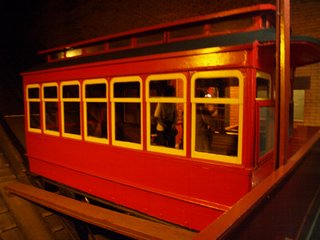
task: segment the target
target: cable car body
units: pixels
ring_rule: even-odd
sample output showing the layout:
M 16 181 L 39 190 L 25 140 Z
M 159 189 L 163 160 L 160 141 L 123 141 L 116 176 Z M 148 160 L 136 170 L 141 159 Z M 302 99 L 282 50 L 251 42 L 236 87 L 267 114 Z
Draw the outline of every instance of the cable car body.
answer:
M 23 73 L 25 108 L 26 149 L 31 173 L 96 197 L 164 221 L 195 230 L 201 230 L 228 209 L 272 172 L 276 166 L 274 149 L 275 109 L 274 87 L 275 77 L 275 6 L 267 4 L 262 4 L 127 32 L 77 43 L 40 52 L 47 57 L 47 63 Z M 156 119 L 154 113 L 158 104 L 174 104 L 176 108 L 174 146 L 159 145 Z M 313 39 L 292 37 L 291 44 L 292 71 L 296 67 L 318 61 L 320 54 L 319 42 Z M 201 107 L 206 105 L 213 105 L 217 110 L 215 126 L 205 132 L 210 138 L 209 147 L 201 147 L 200 131 Z M 162 90 L 168 85 L 176 87 L 174 95 L 165 97 Z M 205 97 L 205 91 L 210 87 L 215 90 L 215 97 Z

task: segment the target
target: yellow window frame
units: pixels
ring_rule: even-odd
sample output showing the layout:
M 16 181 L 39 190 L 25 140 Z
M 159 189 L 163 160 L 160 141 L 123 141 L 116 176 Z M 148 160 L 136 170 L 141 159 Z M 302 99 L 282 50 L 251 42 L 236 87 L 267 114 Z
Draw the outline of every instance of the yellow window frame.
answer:
M 111 79 L 110 88 L 110 97 L 112 112 L 111 116 L 112 115 L 111 121 L 112 125 L 111 133 L 112 131 L 112 145 L 117 146 L 134 149 L 141 150 L 143 149 L 143 110 L 144 112 L 142 101 L 142 81 L 141 77 L 137 76 L 128 76 L 126 77 L 115 77 Z M 136 143 L 125 141 L 116 140 L 116 130 L 115 128 L 116 124 L 115 117 L 116 119 L 116 114 L 115 107 L 116 103 L 140 103 L 140 124 L 141 128 L 140 133 L 141 139 L 140 143 Z M 122 98 L 114 97 L 114 84 L 117 83 L 125 83 L 127 82 L 139 82 L 140 87 L 139 89 L 140 93 L 140 97 L 138 98 Z
M 70 81 L 62 82 L 60 85 L 60 95 L 61 103 L 60 107 L 61 111 L 61 128 L 62 136 L 65 137 L 80 140 L 82 139 L 81 133 L 82 135 L 82 126 L 81 107 L 81 86 L 79 81 L 73 80 L 75 81 Z M 66 102 L 79 102 L 80 106 L 80 134 L 76 134 L 68 133 L 65 132 L 65 124 L 64 107 L 64 103 Z M 77 85 L 79 90 L 79 97 L 77 98 L 64 98 L 63 95 L 63 87 L 66 86 L 74 86 L 72 85 Z
M 40 109 L 39 110 L 40 112 L 41 107 L 40 105 L 41 103 L 40 98 L 41 94 L 40 89 L 40 84 L 30 84 L 26 86 L 26 97 L 27 105 L 26 103 L 27 111 L 27 123 L 28 131 L 31 132 L 37 133 L 41 133 L 41 126 L 40 124 L 39 128 L 33 128 L 31 127 L 30 114 L 30 103 L 33 102 L 38 102 L 39 104 Z M 30 98 L 29 95 L 29 89 L 33 89 L 31 88 L 38 88 L 39 92 L 39 97 L 37 98 Z M 40 121 L 39 124 L 41 121 L 41 111 L 39 117 Z
M 170 154 L 182 156 L 186 156 L 186 76 L 181 73 L 170 73 L 168 74 L 156 74 L 148 76 L 146 82 L 146 103 L 147 113 L 146 117 L 147 131 L 147 151 L 159 152 L 163 153 L 165 149 L 165 154 Z M 182 103 L 183 105 L 183 149 L 178 149 L 160 146 L 151 145 L 151 114 L 150 103 L 165 103 L 167 102 L 174 103 Z M 183 97 L 150 97 L 150 92 L 149 90 L 150 82 L 154 81 L 169 80 L 175 80 L 177 79 L 181 79 L 183 83 Z
M 47 130 L 46 125 L 46 110 L 45 112 L 46 103 L 51 102 L 57 102 L 55 103 L 59 104 L 58 100 L 59 98 L 58 84 L 56 83 L 45 83 L 43 84 L 42 85 L 42 108 L 43 116 L 42 120 L 43 126 L 43 131 L 44 133 L 49 135 L 58 136 L 60 135 L 59 130 L 57 131 L 51 130 Z M 57 98 L 45 98 L 45 90 L 44 92 L 45 87 L 56 87 L 57 89 Z M 59 111 L 58 112 L 59 114 Z M 59 122 L 59 119 L 58 120 Z
M 192 75 L 191 80 L 191 95 L 192 117 L 192 125 L 191 133 L 192 131 L 191 146 L 191 156 L 195 158 L 199 158 L 209 160 L 221 162 L 225 163 L 240 164 L 242 163 L 242 151 L 243 119 L 243 104 L 244 80 L 244 76 L 242 72 L 238 70 L 215 70 L 211 71 L 196 72 Z M 230 156 L 219 154 L 211 153 L 199 152 L 195 150 L 196 144 L 195 145 L 196 133 L 196 103 L 228 104 L 233 104 L 239 106 L 239 118 L 238 139 L 238 143 L 237 156 Z M 195 98 L 194 93 L 196 79 L 201 78 L 227 78 L 234 77 L 239 80 L 239 98 Z
M 87 141 L 99 143 L 107 144 L 109 143 L 108 134 L 107 132 L 107 138 L 101 138 L 92 136 L 88 136 L 87 121 L 87 103 L 105 103 L 107 106 L 108 100 L 108 83 L 106 79 L 102 78 L 98 79 L 92 79 L 84 80 L 82 86 L 82 91 L 83 107 L 83 111 L 84 131 L 84 139 Z M 89 85 L 94 85 L 96 84 L 106 84 L 106 97 L 104 98 L 86 98 L 86 86 Z M 108 109 L 106 109 L 106 113 L 107 125 L 109 120 L 108 117 Z

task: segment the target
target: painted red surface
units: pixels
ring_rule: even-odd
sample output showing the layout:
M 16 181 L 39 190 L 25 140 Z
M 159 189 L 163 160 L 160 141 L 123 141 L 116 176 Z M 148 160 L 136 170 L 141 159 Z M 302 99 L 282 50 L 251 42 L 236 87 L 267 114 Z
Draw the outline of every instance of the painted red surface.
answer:
M 194 229 L 200 230 L 220 215 L 251 189 L 252 160 L 254 147 L 251 143 L 254 137 L 253 128 L 249 125 L 244 124 L 244 132 L 242 156 L 243 161 L 241 165 L 224 164 L 219 162 L 190 158 L 190 131 L 186 137 L 187 143 L 187 157 L 181 157 L 158 153 L 147 152 L 146 150 L 135 150 L 101 144 L 87 142 L 83 140 L 76 140 L 42 134 L 27 132 L 27 146 L 31 172 L 113 202 L 168 221 Z M 25 83 L 52 81 L 56 79 L 67 80 L 84 79 L 104 76 L 103 72 L 114 75 L 118 72 L 136 74 L 143 72 L 146 68 L 152 73 L 161 72 L 166 70 L 177 71 L 188 69 L 221 69 L 222 66 L 209 67 L 210 63 L 210 54 L 202 55 L 177 57 L 168 59 L 160 59 L 113 64 L 109 63 L 45 71 L 25 76 Z M 247 55 L 252 53 L 248 51 L 241 51 L 237 51 L 220 54 L 221 58 L 226 56 L 223 68 L 241 69 L 245 76 L 245 89 L 251 86 L 250 77 L 255 71 L 238 68 L 246 64 L 245 60 Z M 244 101 L 244 122 L 251 122 L 254 115 L 254 96 L 251 90 L 244 90 L 245 99 L 252 99 L 252 101 Z M 191 122 L 187 120 L 187 130 L 191 128 Z M 189 117 L 191 110 L 188 105 L 187 109 Z M 186 76 L 191 73 L 185 72 Z M 249 48 L 246 44 L 245 49 Z
M 239 70 L 244 75 L 243 113 L 242 144 L 242 164 L 235 164 L 219 162 L 214 159 L 210 160 L 191 158 L 191 119 L 186 119 L 186 156 L 176 156 L 163 153 L 148 152 L 146 148 L 146 136 L 142 137 L 143 143 L 143 150 L 134 150 L 123 147 L 113 146 L 109 132 L 110 144 L 90 143 L 83 139 L 77 140 L 65 138 L 61 136 L 54 136 L 26 131 L 27 154 L 29 159 L 31 172 L 115 203 L 182 226 L 197 230 L 201 230 L 229 208 L 274 170 L 275 165 L 272 151 L 261 160 L 257 153 L 259 144 L 258 135 L 259 127 L 257 118 L 258 104 L 256 98 L 256 78 L 257 70 L 266 73 L 273 77 L 274 70 L 274 42 L 269 44 L 261 44 L 256 41 L 252 43 L 238 45 L 158 54 L 82 64 L 41 70 L 23 74 L 25 89 L 27 84 L 37 83 L 54 82 L 60 83 L 68 80 L 77 80 L 81 82 L 86 79 L 105 78 L 109 83 L 112 77 L 123 76 L 140 76 L 142 80 L 142 103 L 145 108 L 145 81 L 147 76 L 151 74 L 174 73 L 181 73 L 185 75 L 187 80 L 186 103 L 187 101 L 186 116 L 191 117 L 191 87 L 190 80 L 193 73 L 200 71 L 228 69 Z M 296 62 L 313 61 L 303 54 L 303 59 L 294 58 Z M 146 132 L 146 113 L 142 114 L 144 133 Z M 108 129 L 112 128 L 110 120 Z M 111 109 L 110 102 L 107 109 Z

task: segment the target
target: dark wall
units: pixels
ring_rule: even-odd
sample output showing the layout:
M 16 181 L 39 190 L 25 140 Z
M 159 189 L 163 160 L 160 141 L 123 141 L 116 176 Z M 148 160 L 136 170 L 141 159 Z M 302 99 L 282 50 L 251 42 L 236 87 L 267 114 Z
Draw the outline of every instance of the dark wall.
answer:
M 239 7 L 262 3 L 275 3 L 276 0 L 169 0 L 59 0 L 11 0 L 2 2 L 0 21 L 1 36 L 0 41 L 0 100 L 4 98 L 6 99 L 14 97 L 11 95 L 21 96 L 21 80 L 19 73 L 35 65 L 41 60 L 37 54 L 38 51 L 63 45 L 74 42 L 138 28 L 172 21 Z M 310 2 L 318 2 L 318 0 L 292 0 L 292 5 L 298 3 L 303 5 Z M 0 101 L 0 113 L 2 108 Z M 9 100 L 15 101 L 15 98 Z
M 263 2 L 274 2 L 269 0 L 244 0 L 240 1 L 228 0 L 130 0 L 115 0 L 111 1 L 97 0 L 47 0 L 40 3 L 41 13 L 38 20 L 35 22 L 42 47 L 51 47 L 75 41 L 106 35 L 113 33 L 125 31 L 137 28 L 171 21 L 215 12 Z

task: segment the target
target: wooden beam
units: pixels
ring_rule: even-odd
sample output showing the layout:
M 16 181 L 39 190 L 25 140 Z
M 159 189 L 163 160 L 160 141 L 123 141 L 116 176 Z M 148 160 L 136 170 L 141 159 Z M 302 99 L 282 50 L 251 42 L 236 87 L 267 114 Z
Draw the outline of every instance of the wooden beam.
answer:
M 276 125 L 276 136 L 275 140 L 277 165 L 281 166 L 285 164 L 288 156 L 287 151 L 288 146 L 289 128 L 290 125 L 289 120 L 289 108 L 291 92 L 292 91 L 291 86 L 290 75 L 291 71 L 290 67 L 290 1 L 286 0 L 277 0 L 276 32 L 277 37 L 276 42 L 276 116 L 277 120 Z
M 79 201 L 53 193 L 25 184 L 18 182 L 13 182 L 6 185 L 4 188 L 9 192 L 31 201 L 80 220 L 100 227 L 135 239 L 174 240 L 191 240 L 196 233 L 182 228 L 170 226 L 127 215 Z

